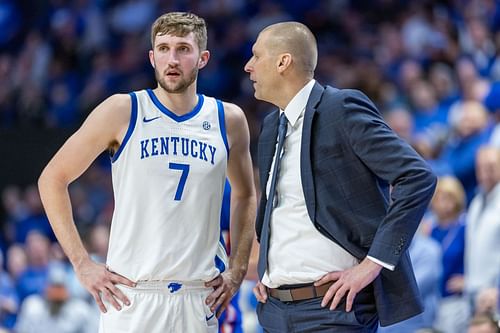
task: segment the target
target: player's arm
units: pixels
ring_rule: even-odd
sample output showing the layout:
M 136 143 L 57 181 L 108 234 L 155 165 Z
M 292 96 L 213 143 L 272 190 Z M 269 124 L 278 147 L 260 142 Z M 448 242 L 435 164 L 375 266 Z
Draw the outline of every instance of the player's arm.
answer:
M 95 299 L 102 311 L 107 312 L 100 296 L 102 295 L 118 309 L 121 308 L 116 298 L 127 304 L 129 302 L 125 296 L 114 284 L 119 283 L 133 286 L 133 282 L 121 276 L 108 271 L 104 265 L 93 262 L 83 245 L 74 222 L 68 188 L 69 184 L 79 177 L 102 152 L 109 149 L 116 150 L 124 136 L 130 119 L 131 100 L 129 95 L 113 95 L 99 105 L 89 116 L 81 127 L 68 139 L 44 169 L 38 181 L 39 190 L 43 204 L 51 225 L 58 240 L 73 266 L 79 279 Z
M 224 103 L 226 128 L 230 150 L 228 162 L 228 176 L 231 186 L 231 213 L 230 228 L 231 252 L 228 269 L 221 277 L 222 281 L 220 285 L 212 285 L 218 288 L 207 298 L 207 302 L 213 311 L 220 306 L 217 314 L 219 315 L 229 302 L 232 296 L 240 286 L 246 274 L 254 235 L 254 226 L 256 210 L 256 195 L 253 177 L 253 168 L 249 149 L 250 139 L 248 125 L 244 113 L 238 106 L 228 103 Z
M 240 108 L 233 104 L 225 104 L 228 139 L 230 146 L 230 154 L 228 162 L 228 176 L 231 186 L 231 214 L 230 227 L 231 253 L 229 267 L 237 276 L 240 281 L 242 281 L 247 271 L 250 253 L 254 236 L 254 226 L 256 211 L 256 194 L 253 176 L 253 170 L 249 147 L 250 145 L 250 138 L 248 126 L 244 113 Z

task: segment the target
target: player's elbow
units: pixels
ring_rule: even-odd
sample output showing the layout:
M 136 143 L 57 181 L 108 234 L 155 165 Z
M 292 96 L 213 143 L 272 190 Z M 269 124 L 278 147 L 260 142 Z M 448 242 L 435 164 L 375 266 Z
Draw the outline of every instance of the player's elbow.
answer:
M 38 188 L 41 195 L 46 192 L 50 189 L 55 187 L 59 185 L 67 186 L 67 182 L 66 182 L 59 171 L 58 173 L 53 166 L 49 163 L 43 170 L 40 175 L 37 182 Z

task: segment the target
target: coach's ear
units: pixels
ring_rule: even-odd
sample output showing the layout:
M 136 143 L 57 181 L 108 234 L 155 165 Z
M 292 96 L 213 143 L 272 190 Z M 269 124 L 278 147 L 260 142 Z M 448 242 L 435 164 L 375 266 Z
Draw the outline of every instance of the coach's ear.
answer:
M 198 63 L 198 68 L 200 69 L 204 67 L 205 67 L 209 60 L 210 56 L 210 52 L 207 50 L 201 52 L 200 57 Z
M 292 63 L 292 55 L 289 53 L 284 53 L 280 55 L 277 61 L 276 67 L 278 72 L 281 73 L 282 73 L 288 69 Z

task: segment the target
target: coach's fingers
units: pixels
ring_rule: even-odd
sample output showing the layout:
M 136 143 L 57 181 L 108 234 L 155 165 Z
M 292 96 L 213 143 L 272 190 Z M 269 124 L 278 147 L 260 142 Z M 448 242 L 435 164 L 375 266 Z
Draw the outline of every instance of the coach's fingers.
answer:
M 219 275 L 211 281 L 205 282 L 205 286 L 207 287 L 211 287 L 216 288 L 223 284 L 223 279 L 221 275 Z
M 350 289 L 347 295 L 346 300 L 346 312 L 350 312 L 352 308 L 354 301 L 354 299 L 357 294 L 353 289 Z
M 106 286 L 114 296 L 118 298 L 122 303 L 128 306 L 130 305 L 130 301 L 126 295 L 118 288 L 112 283 L 108 283 Z
M 323 297 L 321 304 L 322 307 L 326 307 L 331 301 L 341 286 L 342 285 L 338 282 L 332 284 L 326 293 Z
M 327 283 L 338 280 L 340 278 L 341 274 L 340 270 L 336 272 L 331 272 L 324 275 L 318 280 L 314 283 L 314 286 L 320 286 Z
M 262 303 L 266 303 L 268 297 L 266 288 L 261 282 L 257 282 L 256 286 L 253 289 L 254 294 L 257 300 Z
M 339 303 L 346 293 L 348 289 L 349 288 L 344 285 L 340 288 L 339 288 L 337 292 L 336 292 L 331 305 L 330 308 L 330 310 L 335 310 Z

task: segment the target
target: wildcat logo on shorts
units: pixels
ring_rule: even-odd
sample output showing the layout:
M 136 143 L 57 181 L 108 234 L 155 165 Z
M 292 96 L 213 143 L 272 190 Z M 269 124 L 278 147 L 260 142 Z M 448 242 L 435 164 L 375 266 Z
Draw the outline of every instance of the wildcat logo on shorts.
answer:
M 172 282 L 168 284 L 167 288 L 169 289 L 170 293 L 174 293 L 181 289 L 182 285 L 183 284 Z
M 204 130 L 209 130 L 211 128 L 211 124 L 207 121 L 204 121 L 202 124 Z

